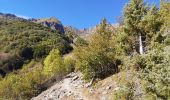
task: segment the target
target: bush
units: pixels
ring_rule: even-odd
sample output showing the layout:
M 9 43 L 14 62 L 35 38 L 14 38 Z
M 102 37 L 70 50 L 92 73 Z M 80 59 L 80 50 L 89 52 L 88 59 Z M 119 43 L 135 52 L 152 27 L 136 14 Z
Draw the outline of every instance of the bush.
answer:
M 42 65 L 41 65 L 36 62 L 33 61 L 29 64 L 24 66 L 24 69 L 23 69 L 18 72 L 12 73 L 8 75 L 4 78 L 0 80 L 0 97 L 1 97 L 0 99 L 7 100 L 5 99 L 14 100 L 26 100 L 31 98 L 37 95 L 41 92 L 41 89 L 40 84 L 42 84 L 44 80 L 41 78 L 43 78 L 41 74 L 41 69 Z M 29 70 L 32 68 L 34 67 L 38 67 L 32 71 Z
M 76 42 L 75 40 L 75 45 L 80 46 L 87 45 L 88 44 L 87 41 L 80 37 L 77 37 Z
M 119 90 L 115 91 L 114 90 L 113 96 L 113 100 L 133 100 L 133 95 L 134 95 L 133 91 L 134 93 L 133 86 L 123 86 L 125 87 L 121 87 Z
M 146 66 L 141 72 L 140 76 L 145 82 L 144 86 L 146 91 L 146 93 L 150 93 L 156 96 L 156 98 L 157 98 L 161 99 L 166 100 L 170 99 L 170 90 L 169 86 L 170 82 L 169 76 L 170 78 L 170 55 L 169 51 L 159 50 L 152 50 L 154 51 L 150 51 L 145 57 L 146 61 Z
M 66 69 L 67 73 L 73 72 L 75 69 L 75 60 L 71 58 L 66 58 L 65 60 L 64 58 L 64 62 Z

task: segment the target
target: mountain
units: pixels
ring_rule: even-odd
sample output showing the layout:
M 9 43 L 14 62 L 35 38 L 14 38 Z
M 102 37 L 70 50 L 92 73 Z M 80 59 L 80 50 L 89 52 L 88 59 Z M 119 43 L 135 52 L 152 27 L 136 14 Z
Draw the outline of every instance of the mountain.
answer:
M 24 21 L 28 21 L 43 25 L 43 26 L 48 27 L 54 30 L 58 30 L 61 34 L 65 34 L 67 35 L 71 33 L 75 33 L 73 34 L 78 35 L 81 37 L 85 38 L 89 36 L 91 34 L 96 33 L 97 29 L 98 29 L 98 25 L 88 28 L 82 29 L 78 29 L 72 26 L 64 26 L 61 21 L 54 17 L 44 18 L 37 19 L 33 18 L 29 19 L 25 19 L 17 16 L 13 14 L 8 14 L 0 13 L 0 18 L 1 18 L 5 19 L 9 21 L 10 20 L 17 20 Z M 111 29 L 111 28 L 113 29 L 118 27 L 120 25 L 116 24 L 108 24 L 107 27 Z
M 64 27 L 61 22 L 61 20 L 60 22 L 57 18 L 53 17 L 51 17 L 49 18 L 34 19 L 29 19 L 30 21 L 40 24 L 44 26 L 49 27 L 54 30 L 59 30 L 63 35 L 65 31 L 64 32 Z

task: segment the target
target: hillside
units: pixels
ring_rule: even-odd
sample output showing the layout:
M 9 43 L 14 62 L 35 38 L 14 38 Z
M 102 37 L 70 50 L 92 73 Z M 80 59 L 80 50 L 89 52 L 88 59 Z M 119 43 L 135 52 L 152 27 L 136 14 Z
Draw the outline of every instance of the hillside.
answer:
M 40 59 L 45 57 L 53 48 L 57 48 L 61 50 L 63 54 L 69 52 L 69 50 L 71 50 L 68 39 L 64 36 L 59 34 L 60 33 L 56 30 L 53 30 L 47 27 L 45 27 L 41 25 L 33 23 L 21 18 L 14 16 L 16 15 L 5 14 L 1 14 L 0 21 L 0 47 L 0 68 L 1 72 L 0 74 L 4 74 L 21 68 L 24 63 L 28 63 L 30 59 Z

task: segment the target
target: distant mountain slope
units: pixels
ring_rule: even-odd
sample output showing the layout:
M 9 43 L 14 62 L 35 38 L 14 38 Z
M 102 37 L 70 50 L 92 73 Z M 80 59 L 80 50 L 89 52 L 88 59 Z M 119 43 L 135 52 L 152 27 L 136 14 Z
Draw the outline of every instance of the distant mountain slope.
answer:
M 44 25 L 37 24 L 10 14 L 2 14 L 1 12 L 0 17 L 0 75 L 6 73 L 13 71 L 22 67 L 23 64 L 28 62 L 32 59 L 40 59 L 46 56 L 53 48 L 57 48 L 63 53 L 67 53 L 71 49 L 68 39 L 63 35 L 59 34 L 59 32 L 55 30 L 53 30 L 47 27 L 42 26 Z
M 0 13 L 0 18 L 3 18 L 5 20 L 23 20 L 21 21 L 25 20 L 26 20 L 26 19 L 19 17 L 15 16 L 17 15 L 6 13 L 8 14 Z

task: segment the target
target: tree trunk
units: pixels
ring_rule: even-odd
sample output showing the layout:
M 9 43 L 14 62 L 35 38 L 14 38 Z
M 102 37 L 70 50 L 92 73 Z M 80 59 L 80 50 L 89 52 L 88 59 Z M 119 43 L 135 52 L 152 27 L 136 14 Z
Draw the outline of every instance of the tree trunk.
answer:
M 143 43 L 142 39 L 142 35 L 140 33 L 139 38 L 139 52 L 141 55 L 144 54 L 143 44 L 142 41 Z

